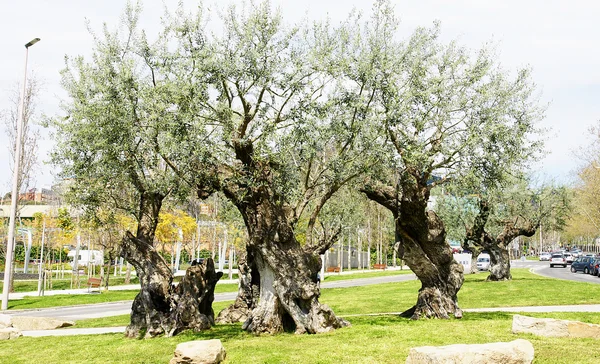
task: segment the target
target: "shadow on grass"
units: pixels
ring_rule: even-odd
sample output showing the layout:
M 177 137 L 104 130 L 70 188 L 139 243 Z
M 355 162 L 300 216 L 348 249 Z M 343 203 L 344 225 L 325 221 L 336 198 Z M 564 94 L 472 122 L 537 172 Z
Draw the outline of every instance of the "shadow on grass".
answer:
M 467 321 L 471 322 L 476 321 L 499 320 L 511 320 L 514 313 L 504 312 L 479 312 L 475 313 L 468 312 L 464 314 L 463 318 L 459 319 L 451 317 L 447 320 L 437 319 L 429 319 L 413 320 L 409 318 L 402 317 L 398 314 L 394 314 L 373 316 L 358 316 L 346 317 L 347 320 L 356 325 L 381 326 L 404 324 L 408 325 L 415 324 L 420 321 L 434 321 L 436 320 L 445 322 L 454 321 L 458 322 L 463 321 Z
M 504 312 L 467 312 L 463 314 L 463 318 L 460 320 L 467 321 L 477 321 L 498 320 L 507 320 L 507 319 L 511 320 L 514 313 Z
M 242 330 L 240 322 L 235 324 L 219 324 L 215 326 L 208 330 L 200 332 L 194 332 L 190 330 L 185 331 L 177 335 L 177 339 L 187 339 L 181 341 L 192 340 L 198 340 L 219 339 L 223 341 L 227 341 L 232 340 L 241 339 L 252 336 L 252 335 Z

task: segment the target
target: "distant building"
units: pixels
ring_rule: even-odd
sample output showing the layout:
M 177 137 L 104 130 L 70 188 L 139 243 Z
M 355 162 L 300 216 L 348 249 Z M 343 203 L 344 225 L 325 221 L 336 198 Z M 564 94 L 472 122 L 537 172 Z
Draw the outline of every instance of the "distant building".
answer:
M 35 213 L 49 214 L 57 208 L 51 205 L 43 204 L 38 205 L 20 205 L 18 209 L 18 214 L 20 218 L 31 219 Z M 0 205 L 0 218 L 8 218 L 10 214 L 10 210 L 11 206 L 9 205 Z
M 46 188 L 31 188 L 27 192 L 19 194 L 20 200 L 31 201 L 42 204 L 48 204 L 53 203 L 58 201 L 58 196 L 53 190 Z

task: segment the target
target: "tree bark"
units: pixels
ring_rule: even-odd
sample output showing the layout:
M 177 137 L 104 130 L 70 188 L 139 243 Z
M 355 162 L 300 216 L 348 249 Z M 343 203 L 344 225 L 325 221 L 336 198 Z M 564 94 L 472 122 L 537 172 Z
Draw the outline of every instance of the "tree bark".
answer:
M 308 333 L 321 333 L 349 325 L 348 321 L 338 318 L 328 306 L 319 302 L 320 290 L 316 280 L 321 267 L 320 255 L 328 249 L 337 237 L 322 240 L 314 244 L 310 242 L 303 248 L 295 237 L 293 225 L 297 220 L 294 209 L 285 203 L 285 198 L 278 194 L 273 176 L 274 163 L 255 156 L 252 142 L 244 137 L 244 131 L 247 124 L 243 123 L 238 130 L 238 135 L 232 142 L 236 158 L 236 173 L 227 173 L 213 185 L 205 184 L 198 187 L 198 195 L 202 196 L 219 189 L 237 207 L 243 218 L 248 232 L 249 240 L 247 244 L 248 256 L 252 257 L 252 280 L 257 282 L 259 297 L 243 325 L 243 329 L 255 334 L 271 334 L 283 332 Z
M 237 205 L 245 221 L 249 233 L 248 252 L 252 256 L 259 284 L 259 299 L 243 325 L 243 329 L 256 334 L 271 334 L 283 332 L 294 332 L 298 334 L 327 332 L 350 324 L 344 320 L 336 317 L 331 309 L 318 301 L 320 291 L 316 281 L 321 264 L 319 255 L 326 246 L 315 250 L 311 247 L 304 249 L 295 238 L 293 229 L 281 205 L 273 202 L 273 192 L 266 188 L 262 188 L 259 194 L 247 196 L 243 202 L 237 201 Z
M 135 298 L 132 307 L 129 324 L 124 335 L 131 338 L 148 338 L 162 335 L 173 336 L 184 330 L 190 329 L 196 331 L 208 329 L 214 324 L 214 313 L 212 309 L 212 303 L 214 299 L 214 289 L 223 272 L 215 272 L 213 259 L 208 259 L 204 264 L 189 267 L 180 284 L 176 287 L 172 284 L 173 278 L 173 273 L 165 259 L 158 253 L 153 244 L 154 235 L 158 221 L 158 216 L 164 196 L 158 194 L 142 193 L 140 201 L 140 212 L 136 237 L 128 231 L 122 242 L 120 255 L 134 266 L 140 282 L 141 290 Z
M 162 256 L 156 251 L 152 245 L 128 232 L 122 243 L 122 256 L 130 262 L 135 267 L 142 288 L 134 300 L 130 317 L 130 322 L 124 335 L 131 338 L 146 338 L 164 335 L 173 336 L 184 330 L 190 329 L 196 331 L 209 329 L 214 323 L 214 313 L 212 309 L 212 303 L 214 299 L 214 289 L 223 272 L 215 272 L 213 259 L 207 259 L 204 264 L 189 267 L 181 282 L 175 287 L 172 283 L 173 278 L 171 269 Z
M 412 319 L 427 318 L 442 318 L 447 319 L 451 315 L 457 318 L 462 318 L 462 311 L 458 305 L 457 294 L 463 284 L 464 278 L 462 265 L 454 260 L 451 249 L 445 240 L 446 232 L 442 221 L 433 211 L 427 210 L 427 202 L 429 198 L 429 191 L 424 180 L 423 184 L 407 183 L 401 185 L 402 190 L 401 197 L 397 189 L 386 186 L 367 186 L 361 189 L 369 198 L 390 210 L 394 216 L 396 240 L 399 244 L 400 258 L 404 260 L 421 282 L 416 304 L 401 315 Z
M 519 236 L 534 236 L 537 227 L 530 221 L 525 221 L 524 225 L 520 218 L 504 221 L 504 227 L 501 233 L 495 237 L 489 234 L 485 228 L 490 216 L 491 208 L 489 204 L 484 198 L 479 201 L 479 213 L 475 219 L 472 227 L 467 228 L 466 233 L 465 244 L 469 241 L 473 242 L 476 247 L 484 249 L 490 253 L 490 272 L 487 281 L 496 281 L 511 280 L 509 247 L 511 242 Z
M 238 294 L 234 303 L 220 312 L 215 322 L 222 324 L 227 324 L 246 321 L 250 313 L 256 306 L 258 300 L 259 288 L 259 281 L 258 272 L 251 254 L 247 254 L 247 249 L 241 251 L 238 257 L 238 275 L 239 279 Z
M 503 247 L 499 245 L 494 245 L 489 247 L 488 251 L 490 255 L 490 271 L 486 281 L 496 281 L 511 280 L 512 276 L 510 270 L 510 259 L 509 254 L 508 247 Z

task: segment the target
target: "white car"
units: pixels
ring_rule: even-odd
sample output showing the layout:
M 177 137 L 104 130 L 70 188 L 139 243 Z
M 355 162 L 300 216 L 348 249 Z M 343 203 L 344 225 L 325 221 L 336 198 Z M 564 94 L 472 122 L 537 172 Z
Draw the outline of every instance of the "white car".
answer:
M 477 259 L 477 261 L 476 265 L 478 270 L 485 271 L 489 270 L 490 262 L 490 256 L 487 254 L 480 254 Z
M 569 252 L 565 252 L 564 254 L 564 258 L 566 259 L 567 264 L 571 264 L 576 258 Z
M 564 267 L 562 268 L 566 268 L 567 266 L 567 261 L 564 255 L 559 253 L 553 253 L 550 260 L 550 266 L 551 268 L 555 266 L 556 265 L 560 265 Z
M 542 261 L 549 261 L 551 259 L 552 255 L 551 253 L 547 252 L 542 252 L 539 257 L 539 260 Z

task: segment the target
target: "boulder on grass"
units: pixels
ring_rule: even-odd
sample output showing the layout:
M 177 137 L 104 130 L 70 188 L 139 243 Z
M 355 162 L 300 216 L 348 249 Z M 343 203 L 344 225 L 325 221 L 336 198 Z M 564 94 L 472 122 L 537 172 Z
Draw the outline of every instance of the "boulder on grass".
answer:
M 4 314 L 0 314 L 0 329 L 13 327 L 12 326 L 12 322 L 11 317 L 12 316 Z
M 174 353 L 174 357 L 170 360 L 170 364 L 210 364 L 222 362 L 226 356 L 226 352 L 220 340 L 218 339 L 211 340 L 199 340 L 186 342 L 178 344 Z
M 13 327 L 17 328 L 22 331 L 39 330 L 50 330 L 65 327 L 73 326 L 75 323 L 72 321 L 68 321 L 51 318 L 36 317 L 16 316 L 12 316 L 12 323 Z
M 6 328 L 1 328 L 0 331 L 0 340 L 8 340 L 15 339 L 23 335 L 22 334 L 18 329 L 12 327 L 8 327 Z
M 534 357 L 534 350 L 533 346 L 528 340 L 518 339 L 510 342 L 502 342 L 482 344 L 458 344 L 438 347 L 428 346 L 411 348 L 406 361 L 407 364 L 464 364 L 475 363 L 479 364 L 490 363 L 512 364 L 531 363 Z
M 519 315 L 513 315 L 512 329 L 513 333 L 528 333 L 540 336 L 549 337 L 591 338 L 600 339 L 600 325 L 584 323 L 577 321 L 562 320 L 546 318 L 537 318 Z

